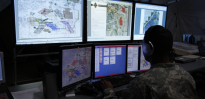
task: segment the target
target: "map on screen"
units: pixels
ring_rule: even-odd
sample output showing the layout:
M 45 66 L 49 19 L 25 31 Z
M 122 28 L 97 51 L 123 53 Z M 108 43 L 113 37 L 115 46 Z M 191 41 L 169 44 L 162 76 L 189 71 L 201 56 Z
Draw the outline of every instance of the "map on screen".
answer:
M 69 49 L 63 50 L 62 55 L 62 87 L 64 87 L 66 86 L 74 83 L 85 79 L 91 76 L 91 47 L 87 47 L 83 48 L 79 48 Z
M 38 39 L 42 39 L 42 41 L 47 41 L 56 42 L 51 40 L 53 38 L 80 37 L 82 34 L 82 7 L 81 0 L 15 0 L 15 8 L 16 28 L 17 43 L 19 39 L 20 40 L 26 40 L 30 39 L 31 40 Z

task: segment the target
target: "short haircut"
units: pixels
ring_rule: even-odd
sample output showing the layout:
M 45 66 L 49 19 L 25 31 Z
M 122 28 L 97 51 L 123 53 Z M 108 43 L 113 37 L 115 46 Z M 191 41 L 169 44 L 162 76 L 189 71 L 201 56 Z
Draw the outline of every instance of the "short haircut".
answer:
M 154 47 L 154 53 L 152 54 L 159 55 L 163 55 L 168 53 L 172 50 L 173 42 L 173 36 L 171 32 L 167 29 L 164 28 L 164 27 L 158 25 L 154 26 L 153 26 L 148 29 L 145 33 L 144 42 L 147 43 L 150 41 L 150 43 L 151 41 Z

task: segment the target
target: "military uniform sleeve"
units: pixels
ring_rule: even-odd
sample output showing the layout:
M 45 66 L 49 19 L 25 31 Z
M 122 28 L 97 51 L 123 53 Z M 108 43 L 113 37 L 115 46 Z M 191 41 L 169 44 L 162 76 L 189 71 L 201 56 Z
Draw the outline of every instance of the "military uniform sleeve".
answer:
M 108 88 L 104 90 L 104 98 L 102 99 L 118 99 L 118 98 L 115 94 L 113 90 L 114 89 Z
M 135 79 L 129 84 L 127 89 L 125 89 L 122 93 L 122 98 L 125 99 L 143 99 L 143 97 L 142 93 L 140 89 L 140 83 L 138 83 L 138 79 L 139 78 Z

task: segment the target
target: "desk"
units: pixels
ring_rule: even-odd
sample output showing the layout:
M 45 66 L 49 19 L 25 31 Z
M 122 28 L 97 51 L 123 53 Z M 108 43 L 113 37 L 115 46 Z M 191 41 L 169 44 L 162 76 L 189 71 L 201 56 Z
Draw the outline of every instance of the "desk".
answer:
M 193 72 L 199 70 L 203 68 L 205 68 L 205 60 L 197 59 L 196 58 L 196 62 L 186 63 L 187 64 L 176 63 L 176 65 L 178 65 L 185 69 L 185 70 L 189 72 Z M 37 82 L 28 84 L 13 86 L 14 87 L 9 87 L 9 90 L 12 92 L 20 91 L 28 89 L 37 88 L 39 88 L 41 91 L 42 92 L 37 94 L 42 94 L 43 96 L 43 87 L 42 82 Z M 75 95 L 75 97 L 61 97 L 58 99 L 92 99 L 92 98 L 94 99 L 94 97 L 90 96 L 82 95 Z M 119 87 L 114 89 L 114 91 L 125 89 L 127 85 L 123 85 L 125 86 Z M 41 98 L 39 99 L 46 99 L 43 97 Z
M 175 64 L 180 66 L 187 71 L 191 73 L 192 72 L 205 68 L 205 60 L 198 59 L 197 58 L 195 62 L 194 62 L 182 64 L 183 63 L 177 63 Z

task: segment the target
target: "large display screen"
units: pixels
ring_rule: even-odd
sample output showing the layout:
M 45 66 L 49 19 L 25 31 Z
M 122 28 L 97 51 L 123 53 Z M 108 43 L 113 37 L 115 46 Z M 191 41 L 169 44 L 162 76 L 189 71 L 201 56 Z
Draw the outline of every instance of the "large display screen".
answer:
M 156 25 L 160 25 L 164 27 L 165 27 L 166 18 L 167 10 L 167 6 L 156 5 L 140 3 L 136 3 L 135 6 L 135 12 L 134 29 L 134 38 L 132 39 L 137 40 L 143 40 L 145 32 L 147 31 L 149 27 Z
M 108 76 L 123 74 L 125 74 L 126 70 L 126 45 L 96 45 L 95 48 L 95 78 L 103 77 Z
M 96 0 L 88 0 L 87 3 L 87 38 L 88 36 L 87 41 L 106 41 L 125 40 L 131 40 L 131 31 L 132 13 L 132 8 L 133 4 L 134 3 L 125 1 L 117 0 L 100 0 L 102 1 Z
M 17 45 L 28 44 L 38 44 L 57 43 L 80 42 L 82 42 L 82 37 L 83 15 L 83 0 L 14 0 L 15 16 L 16 43 Z
M 65 87 L 72 84 L 76 83 L 80 81 L 88 78 L 91 77 L 91 49 L 92 51 L 91 47 L 81 47 L 83 48 L 78 48 L 66 49 L 62 50 L 62 87 Z
M 140 59 L 139 54 L 139 50 L 141 46 L 142 45 L 128 45 L 128 49 L 127 54 L 128 58 L 127 56 L 127 73 L 137 72 L 141 71 L 139 69 L 139 57 Z

